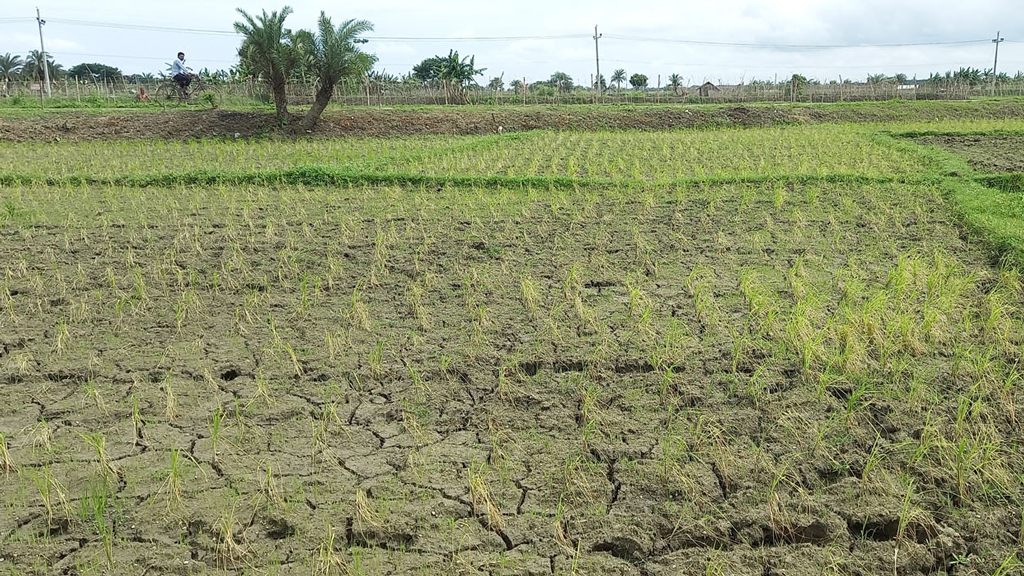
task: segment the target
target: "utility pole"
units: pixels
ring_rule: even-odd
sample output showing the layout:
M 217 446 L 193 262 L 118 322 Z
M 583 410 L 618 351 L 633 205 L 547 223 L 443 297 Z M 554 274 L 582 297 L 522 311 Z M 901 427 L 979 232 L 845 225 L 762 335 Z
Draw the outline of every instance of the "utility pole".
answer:
M 601 81 L 599 55 L 599 44 L 598 42 L 602 35 L 598 33 L 598 26 L 595 25 L 594 39 L 595 43 L 596 78 L 595 87 L 598 95 L 602 95 L 603 91 Z
M 48 98 L 51 94 L 50 82 L 49 78 L 47 57 L 43 40 L 42 26 L 45 24 L 45 20 L 41 19 L 39 8 L 37 6 L 37 19 L 39 30 L 41 53 L 41 57 L 44 74 L 45 90 L 46 95 Z
M 995 44 L 995 56 L 992 74 L 992 87 L 991 85 L 992 96 L 995 96 L 995 91 L 997 75 L 998 55 L 999 44 L 1006 40 L 1000 36 L 1000 31 L 997 31 L 996 38 L 991 41 Z

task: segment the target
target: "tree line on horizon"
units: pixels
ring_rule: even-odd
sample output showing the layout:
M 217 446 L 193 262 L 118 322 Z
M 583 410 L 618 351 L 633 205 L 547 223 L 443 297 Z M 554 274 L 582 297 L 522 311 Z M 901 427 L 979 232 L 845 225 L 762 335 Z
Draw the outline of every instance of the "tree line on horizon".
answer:
M 439 85 L 445 81 L 466 88 L 474 87 L 495 91 L 522 91 L 523 81 L 517 78 L 505 83 L 504 75 L 493 77 L 484 85 L 475 81 L 487 68 L 476 68 L 474 55 L 460 57 L 458 50 L 451 50 L 447 56 L 439 55 L 426 58 L 406 74 L 396 75 L 371 69 L 366 72 L 371 83 L 412 86 L 423 85 Z M 777 81 L 753 79 L 740 85 L 760 86 L 861 84 L 872 85 L 897 84 L 933 85 L 954 84 L 976 87 L 995 83 L 999 85 L 1024 84 L 1024 71 L 1018 71 L 1011 75 L 1002 71 L 993 77 L 991 69 L 962 67 L 957 70 L 930 73 L 927 78 L 917 79 L 904 74 L 869 74 L 862 80 L 846 78 L 823 81 L 797 74 Z M 170 62 L 161 72 L 124 73 L 118 67 L 101 63 L 79 63 L 67 69 L 48 54 L 47 60 L 51 79 L 57 80 L 70 79 L 84 82 L 125 81 L 132 83 L 152 81 L 170 77 Z M 0 81 L 43 80 L 41 51 L 32 50 L 24 57 L 10 53 L 0 54 Z M 239 63 L 227 69 L 202 69 L 196 72 L 209 81 L 226 82 L 262 79 L 260 73 L 241 52 L 250 50 L 244 43 L 239 52 Z M 640 73 L 628 74 L 621 68 L 613 71 L 610 81 L 602 75 L 600 83 L 602 89 L 622 90 L 625 84 L 636 91 L 650 88 L 650 76 Z M 595 87 L 577 84 L 570 74 L 556 70 L 548 79 L 534 81 L 528 85 L 531 90 L 551 89 L 563 93 Z M 305 81 L 316 76 L 307 59 L 298 59 L 291 68 L 291 81 Z M 679 73 L 665 74 L 664 90 L 680 90 L 688 84 Z
M 273 97 L 277 115 L 282 123 L 290 120 L 285 88 L 290 83 L 314 84 L 316 90 L 312 106 L 299 124 L 307 129 L 315 123 L 333 95 L 336 86 L 343 81 L 362 81 L 378 90 L 401 86 L 434 88 L 443 91 L 446 102 L 468 103 L 467 90 L 512 91 L 519 93 L 526 88 L 540 96 L 595 89 L 622 91 L 624 83 L 635 91 L 650 91 L 650 77 L 640 72 L 629 74 L 622 68 L 614 70 L 609 79 L 591 77 L 591 85 L 578 85 L 570 74 L 556 70 L 549 78 L 524 85 L 524 79 L 514 79 L 506 84 L 503 73 L 481 85 L 477 80 L 487 69 L 477 67 L 475 55 L 462 56 L 454 49 L 447 54 L 427 57 L 405 74 L 397 75 L 373 69 L 378 57 L 360 49 L 367 41 L 361 35 L 373 30 L 373 24 L 365 20 L 349 19 L 335 27 L 329 17 L 322 11 L 315 30 L 290 30 L 284 23 L 293 10 L 287 5 L 280 10 L 253 15 L 240 8 L 236 9 L 242 18 L 233 27 L 244 38 L 237 52 L 238 63 L 227 70 L 200 69 L 197 73 L 212 83 L 243 81 L 256 81 L 266 83 Z M 868 75 L 863 83 L 847 78 L 825 82 L 798 74 L 782 80 L 752 80 L 739 85 L 759 87 L 780 86 L 797 93 L 812 85 L 859 84 L 901 86 L 912 82 L 916 85 L 975 87 L 991 84 L 1024 86 L 1024 72 L 993 74 L 991 69 L 963 68 L 942 73 L 936 72 L 919 81 L 901 73 Z M 46 62 L 51 79 L 84 82 L 118 82 L 138 83 L 167 78 L 170 74 L 170 64 L 160 73 L 125 74 L 117 67 L 100 63 L 81 63 L 66 69 L 47 54 Z M 38 81 L 43 79 L 43 54 L 33 49 L 24 57 L 7 53 L 0 55 L 0 82 L 21 80 Z M 657 88 L 679 94 L 687 87 L 681 74 L 673 73 L 665 76 L 665 84 Z

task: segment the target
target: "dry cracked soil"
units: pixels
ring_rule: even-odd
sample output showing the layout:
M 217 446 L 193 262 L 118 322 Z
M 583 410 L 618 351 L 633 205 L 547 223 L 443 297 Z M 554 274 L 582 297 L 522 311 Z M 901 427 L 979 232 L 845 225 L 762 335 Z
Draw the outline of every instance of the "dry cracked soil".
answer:
M 746 574 L 750 575 L 992 573 L 1021 545 L 1017 389 L 992 383 L 1020 359 L 1020 286 L 953 222 L 941 196 L 927 187 L 902 184 L 746 184 L 597 191 L 397 187 L 192 189 L 10 188 L 0 191 L 8 216 L 0 226 L 3 281 L 0 296 L 0 425 L 7 453 L 0 463 L 0 571 L 16 574 Z M 996 297 L 1002 314 L 988 324 Z

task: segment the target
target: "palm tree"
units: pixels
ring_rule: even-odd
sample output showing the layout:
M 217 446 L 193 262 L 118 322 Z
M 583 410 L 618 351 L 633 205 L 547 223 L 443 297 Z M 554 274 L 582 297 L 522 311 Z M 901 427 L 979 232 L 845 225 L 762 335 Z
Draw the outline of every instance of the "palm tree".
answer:
M 562 72 L 554 72 L 548 81 L 548 84 L 559 92 L 571 92 L 575 86 L 574 80 L 569 74 Z
M 617 90 L 621 89 L 621 84 L 626 81 L 626 71 L 620 68 L 620 69 L 615 69 L 610 79 L 612 83 L 616 84 Z
M 17 55 L 12 56 L 10 53 L 6 53 L 0 57 L 0 80 L 10 81 L 14 79 L 21 71 L 24 65 L 24 61 Z
M 672 89 L 674 93 L 678 95 L 680 90 L 682 86 L 683 80 L 679 74 L 674 73 L 669 75 L 667 81 L 668 79 L 667 87 Z
M 40 81 L 44 79 L 43 60 L 42 53 L 38 50 L 31 50 L 25 60 L 21 70 L 21 75 L 27 78 Z M 63 67 L 55 63 L 48 52 L 46 60 L 49 70 L 49 75 L 51 79 L 55 79 L 63 75 Z
M 264 9 L 261 15 L 254 17 L 241 8 L 236 9 L 242 15 L 243 21 L 234 22 L 234 29 L 245 38 L 239 50 L 239 57 L 269 84 L 273 95 L 278 121 L 285 122 L 288 116 L 285 86 L 288 78 L 298 59 L 298 55 L 292 44 L 292 32 L 284 27 L 284 21 L 292 12 L 291 7 L 285 6 L 280 12 L 274 11 L 269 14 Z
M 318 25 L 318 32 L 312 36 L 309 48 L 309 62 L 311 71 L 317 75 L 319 86 L 313 104 L 301 122 L 300 128 L 306 130 L 313 127 L 330 101 L 336 86 L 342 79 L 365 76 L 377 61 L 376 56 L 361 51 L 356 45 L 360 35 L 373 30 L 373 26 L 369 21 L 349 19 L 336 28 L 324 12 L 321 12 Z

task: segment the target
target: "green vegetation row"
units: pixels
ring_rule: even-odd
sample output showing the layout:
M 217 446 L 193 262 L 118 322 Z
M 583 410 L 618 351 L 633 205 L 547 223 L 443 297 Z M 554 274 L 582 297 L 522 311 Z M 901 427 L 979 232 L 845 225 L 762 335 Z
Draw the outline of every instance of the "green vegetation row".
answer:
M 69 175 L 112 176 L 146 174 L 172 170 L 269 170 L 311 165 L 342 166 L 354 171 L 378 171 L 446 175 L 561 176 L 602 179 L 669 181 L 687 177 L 849 173 L 883 176 L 927 171 L 908 146 L 896 147 L 889 141 L 874 141 L 869 137 L 877 127 L 819 126 L 766 127 L 755 130 L 644 132 L 553 132 L 539 131 L 483 136 L 427 136 L 396 139 L 370 138 L 272 140 L 116 141 L 0 144 L 0 163 L 13 167 L 9 171 L 57 176 Z
M 1004 174 L 992 174 L 976 177 L 975 180 L 987 187 L 994 188 L 1011 193 L 1024 193 L 1024 174 L 1020 173 L 1008 173 Z
M 330 186 L 367 185 L 392 185 L 500 187 L 505 188 L 528 187 L 566 189 L 585 188 L 658 188 L 678 186 L 773 183 L 837 183 L 854 184 L 889 183 L 934 184 L 941 180 L 936 176 L 911 174 L 887 176 L 870 176 L 856 173 L 757 175 L 696 177 L 654 182 L 639 179 L 575 178 L 563 176 L 442 175 L 389 172 L 362 172 L 341 168 L 322 166 L 301 166 L 287 169 L 240 171 L 209 169 L 180 172 L 165 172 L 124 176 L 96 176 L 84 175 L 44 176 L 36 174 L 0 173 L 0 186 L 37 185 L 57 186 L 98 185 L 133 187 L 165 187 L 273 185 Z
M 419 187 L 425 191 L 465 187 L 515 189 L 652 189 L 676 187 L 704 187 L 734 184 L 798 184 L 879 185 L 896 183 L 935 186 L 953 200 L 959 216 L 967 227 L 990 242 L 998 255 L 1024 263 L 1024 200 L 1019 195 L 1007 193 L 1007 186 L 991 186 L 999 182 L 1014 182 L 1017 191 L 1021 190 L 1024 175 L 986 175 L 971 179 L 919 174 L 880 177 L 857 174 L 839 174 L 819 175 L 802 174 L 691 178 L 655 183 L 638 180 L 585 179 L 564 177 L 460 176 L 435 176 L 419 174 L 376 172 L 356 172 L 341 168 L 307 166 L 280 170 L 256 171 L 207 170 L 112 177 L 78 176 L 44 177 L 28 174 L 0 173 L 0 187 L 43 185 L 61 187 L 96 185 L 132 187 L 284 186 L 345 187 L 372 185 L 402 185 Z

